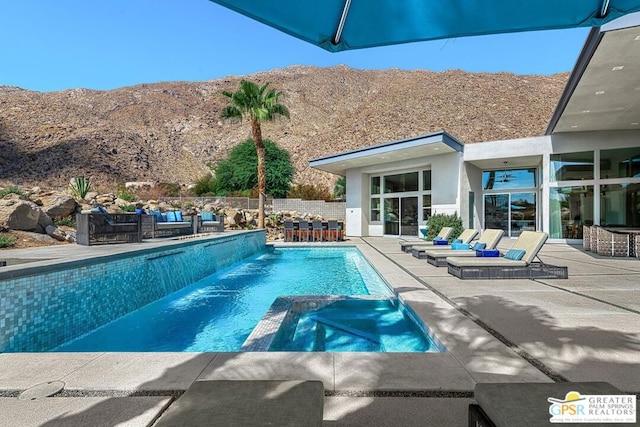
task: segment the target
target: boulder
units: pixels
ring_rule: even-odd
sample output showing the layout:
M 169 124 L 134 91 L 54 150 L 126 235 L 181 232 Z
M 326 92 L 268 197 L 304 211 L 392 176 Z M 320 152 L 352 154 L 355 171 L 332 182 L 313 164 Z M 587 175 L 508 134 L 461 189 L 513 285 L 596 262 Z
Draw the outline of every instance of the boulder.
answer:
M 78 205 L 75 199 L 69 195 L 53 195 L 51 196 L 41 198 L 42 206 L 42 210 L 51 218 L 64 218 L 73 215 L 76 211 Z
M 46 229 L 48 226 L 52 226 L 54 225 L 53 221 L 43 210 L 39 208 L 39 214 L 38 221 L 37 225 L 35 229 L 35 232 L 43 234 L 46 234 Z
M 113 203 L 114 199 L 114 197 L 110 195 L 101 195 L 96 197 L 96 203 L 100 205 L 109 205 Z
M 59 241 L 67 241 L 66 234 L 66 233 L 61 230 L 57 227 L 53 225 L 50 225 L 46 227 L 46 234 L 50 236 Z
M 11 194 L 0 200 L 0 225 L 8 229 L 16 230 L 33 231 L 37 229 L 40 222 L 42 211 L 34 202 L 24 200 Z

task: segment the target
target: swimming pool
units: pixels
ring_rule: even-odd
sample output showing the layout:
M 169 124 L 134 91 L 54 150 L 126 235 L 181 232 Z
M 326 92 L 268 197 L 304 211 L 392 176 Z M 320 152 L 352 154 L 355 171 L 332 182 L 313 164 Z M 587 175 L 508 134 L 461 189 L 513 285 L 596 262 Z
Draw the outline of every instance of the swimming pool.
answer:
M 393 293 L 355 247 L 307 248 L 278 248 L 270 252 L 259 254 L 238 265 L 216 272 L 178 291 L 157 300 L 108 324 L 78 338 L 56 347 L 52 351 L 139 351 L 143 352 L 162 351 L 239 351 L 246 339 L 277 297 L 284 295 L 372 295 L 389 296 Z

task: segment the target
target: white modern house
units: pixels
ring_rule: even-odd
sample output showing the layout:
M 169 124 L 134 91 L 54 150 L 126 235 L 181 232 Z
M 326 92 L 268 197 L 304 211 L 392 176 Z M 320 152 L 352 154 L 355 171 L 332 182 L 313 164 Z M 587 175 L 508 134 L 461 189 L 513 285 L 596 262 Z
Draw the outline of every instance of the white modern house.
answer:
M 522 230 L 544 230 L 556 241 L 578 242 L 582 237 L 582 224 L 593 224 L 640 229 L 640 14 L 632 14 L 591 31 L 549 124 L 545 135 L 532 138 L 465 144 L 443 131 L 310 160 L 311 167 L 346 177 L 346 234 L 350 236 L 418 236 L 418 228 L 433 213 L 458 213 L 466 227 L 503 229 L 506 236 L 516 237 Z

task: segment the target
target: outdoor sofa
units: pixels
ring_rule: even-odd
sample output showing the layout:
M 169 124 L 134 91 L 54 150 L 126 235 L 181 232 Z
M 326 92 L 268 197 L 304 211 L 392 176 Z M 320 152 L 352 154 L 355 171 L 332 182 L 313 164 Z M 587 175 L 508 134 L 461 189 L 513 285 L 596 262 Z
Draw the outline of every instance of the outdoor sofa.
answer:
M 451 250 L 454 246 L 458 244 L 465 245 L 469 245 L 478 234 L 478 231 L 474 229 L 465 229 L 458 237 L 454 239 L 451 245 L 444 245 L 440 244 L 436 245 L 430 245 L 418 244 L 411 247 L 411 251 L 412 256 L 421 259 L 425 259 L 425 251 L 430 250 Z
M 467 249 L 454 249 L 450 247 L 446 247 L 446 249 L 441 249 L 435 247 L 421 250 L 421 255 L 417 257 L 426 259 L 428 263 L 437 267 L 443 267 L 447 266 L 447 257 L 477 257 L 477 250 L 490 250 L 495 249 L 504 234 L 504 230 L 494 229 L 486 229 L 478 240 Z
M 568 274 L 567 267 L 549 265 L 542 262 L 533 262 L 540 250 L 548 238 L 548 234 L 544 232 L 530 231 L 523 231 L 514 243 L 511 249 L 502 256 L 496 257 L 447 257 L 447 264 L 449 273 L 461 279 L 504 279 L 567 278 Z
M 142 238 L 141 227 L 141 216 L 136 214 L 129 213 L 119 214 L 111 214 L 107 212 L 105 208 L 100 206 L 93 209 L 89 212 L 78 213 L 76 216 L 77 243 L 84 246 L 105 244 L 124 243 L 132 243 L 141 242 Z
M 169 211 L 165 213 L 158 211 L 150 210 L 149 214 L 141 215 L 142 223 L 142 233 L 144 238 L 152 238 L 170 236 L 178 236 L 194 234 L 194 222 L 192 216 L 183 215 L 181 211 Z
M 440 231 L 436 236 L 433 241 L 410 240 L 406 240 L 400 241 L 401 250 L 404 252 L 410 253 L 412 249 L 412 246 L 417 245 L 433 246 L 435 241 L 441 241 L 448 240 L 453 230 L 453 227 L 443 227 Z
M 212 212 L 206 211 L 202 211 L 201 213 L 194 217 L 194 221 L 196 221 L 194 228 L 197 233 L 222 232 L 224 231 L 224 216 L 219 216 Z

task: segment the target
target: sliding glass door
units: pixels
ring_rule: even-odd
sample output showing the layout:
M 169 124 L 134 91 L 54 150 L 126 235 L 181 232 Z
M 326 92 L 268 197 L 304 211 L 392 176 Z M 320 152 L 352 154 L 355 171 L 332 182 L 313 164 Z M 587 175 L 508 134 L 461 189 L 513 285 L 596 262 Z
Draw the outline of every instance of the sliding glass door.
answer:
M 418 197 L 388 197 L 384 199 L 384 234 L 388 235 L 417 236 L 418 232 L 418 211 L 419 213 Z
M 504 230 L 505 236 L 516 237 L 520 235 L 522 231 L 526 230 L 535 231 L 537 218 L 536 209 L 536 192 L 523 192 L 517 193 L 513 193 L 489 194 L 484 195 L 484 204 L 485 228 L 500 229 Z

